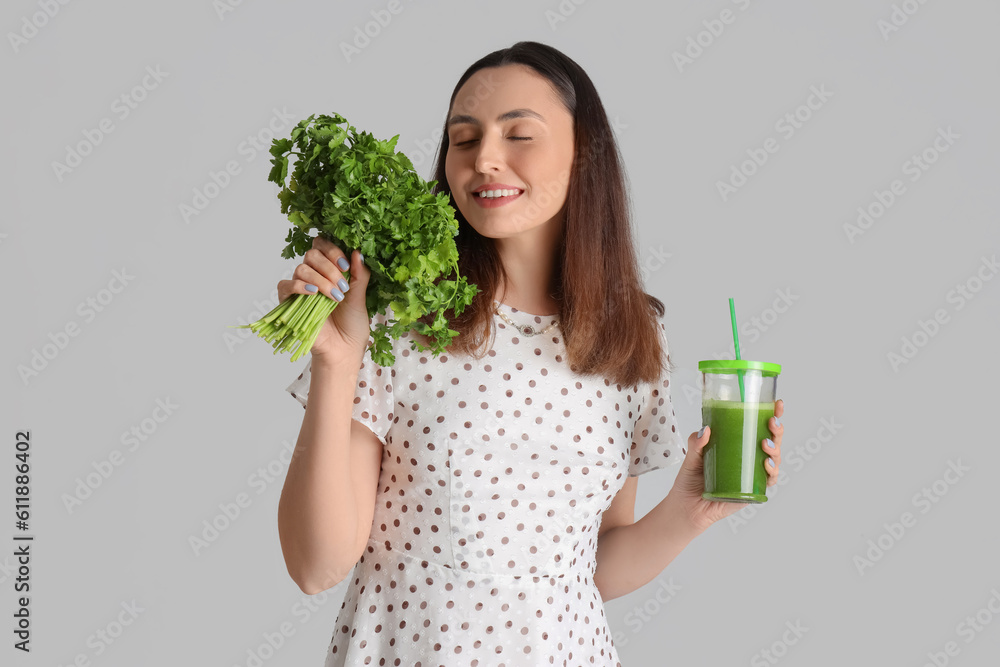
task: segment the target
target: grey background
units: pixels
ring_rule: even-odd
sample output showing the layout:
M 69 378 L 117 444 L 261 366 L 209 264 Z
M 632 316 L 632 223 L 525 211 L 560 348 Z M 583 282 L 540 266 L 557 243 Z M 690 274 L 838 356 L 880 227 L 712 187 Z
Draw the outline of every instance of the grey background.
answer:
M 591 75 L 613 120 L 626 161 L 648 291 L 666 302 L 672 359 L 679 365 L 673 398 L 685 434 L 700 428 L 699 406 L 682 391 L 698 385 L 697 361 L 725 355 L 731 342 L 726 298 L 735 297 L 744 357 L 783 364 L 778 393 L 786 402 L 782 479 L 767 504 L 712 526 L 649 585 L 606 606 L 623 664 L 756 665 L 924 664 L 954 641 L 949 664 L 994 665 L 1000 641 L 1000 589 L 994 472 L 1000 460 L 996 430 L 1000 283 L 982 261 L 997 254 L 998 4 L 986 1 L 806 3 L 781 0 L 689 2 L 401 2 L 402 9 L 349 63 L 340 48 L 390 3 L 243 2 L 220 14 L 218 2 L 71 2 L 44 22 L 39 3 L 17 0 L 4 4 L 3 196 L 0 257 L 4 285 L 2 419 L 0 592 L 5 619 L 4 664 L 69 665 L 81 654 L 97 665 L 246 665 L 271 633 L 289 634 L 265 665 L 321 665 L 346 585 L 307 600 L 284 571 L 275 512 L 285 472 L 278 453 L 296 440 L 303 409 L 283 390 L 303 366 L 226 326 L 253 320 L 276 303 L 275 284 L 298 263 L 279 257 L 287 227 L 268 176 L 270 137 L 252 160 L 239 146 L 268 126 L 276 108 L 290 115 L 279 136 L 308 114 L 338 112 L 381 139 L 393 136 L 427 178 L 450 91 L 466 67 L 488 52 L 526 38 L 554 45 Z M 32 433 L 32 653 L 12 649 L 14 438 L 24 428 Z M 771 136 L 781 148 L 725 202 L 716 184 Z M 852 244 L 844 228 L 898 178 L 907 190 Z M 189 541 L 243 492 L 251 503 L 197 556 Z M 894 368 L 888 357 L 940 309 L 949 317 L 907 363 Z M 241 171 L 188 223 L 179 211 L 232 160 Z M 117 449 L 123 460 L 83 503 L 68 509 L 64 498 Z M 726 9 L 734 20 L 680 71 L 673 57 Z M 108 117 L 115 128 L 61 179 L 52 167 Z M 940 127 L 959 136 L 914 183 L 903 164 L 932 145 Z M 635 515 L 642 516 L 668 492 L 674 469 L 642 476 Z M 787 139 L 774 124 L 806 102 L 814 85 L 833 94 Z M 22 379 L 18 369 L 74 322 L 79 329 L 37 375 Z M 148 66 L 166 73 L 124 119 L 112 103 L 141 84 Z M 143 610 L 110 645 L 94 640 L 132 602 Z M 979 291 L 959 309 L 952 290 L 970 281 Z M 905 6 L 915 12 L 894 32 L 879 29 Z M 145 439 L 131 452 L 121 435 L 146 424 Z M 116 294 L 104 290 L 121 270 L 134 277 Z M 153 421 L 158 400 L 177 406 L 161 424 Z M 33 20 L 42 26 L 23 44 L 10 41 Z M 111 296 L 92 318 L 78 305 Z M 908 511 L 913 519 L 898 538 L 889 531 Z M 783 314 L 771 309 L 780 292 L 791 296 Z M 278 473 L 268 483 L 255 475 L 270 464 Z

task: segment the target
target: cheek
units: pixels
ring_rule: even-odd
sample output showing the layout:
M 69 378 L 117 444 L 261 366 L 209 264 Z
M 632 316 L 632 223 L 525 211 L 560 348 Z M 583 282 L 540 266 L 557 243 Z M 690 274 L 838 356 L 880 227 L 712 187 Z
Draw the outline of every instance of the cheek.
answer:
M 451 190 L 455 191 L 455 185 L 457 185 L 455 176 L 456 176 L 455 162 L 452 157 L 450 152 L 446 154 L 445 161 L 445 176 Z
M 449 147 L 445 154 L 445 162 L 446 170 L 455 173 L 466 167 L 468 160 L 465 153 L 462 150 Z

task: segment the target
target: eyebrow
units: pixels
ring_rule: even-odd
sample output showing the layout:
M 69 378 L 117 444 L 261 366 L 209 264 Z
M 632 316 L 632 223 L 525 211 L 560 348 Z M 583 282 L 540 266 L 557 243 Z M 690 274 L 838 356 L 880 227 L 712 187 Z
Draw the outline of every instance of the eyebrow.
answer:
M 542 116 L 533 110 L 523 108 L 512 110 L 504 113 L 497 117 L 497 122 L 502 122 L 514 119 L 528 117 L 537 119 L 543 122 L 546 122 Z M 461 114 L 453 116 L 448 120 L 447 127 L 449 128 L 455 125 L 465 123 L 480 126 L 481 124 L 478 119 L 470 115 Z

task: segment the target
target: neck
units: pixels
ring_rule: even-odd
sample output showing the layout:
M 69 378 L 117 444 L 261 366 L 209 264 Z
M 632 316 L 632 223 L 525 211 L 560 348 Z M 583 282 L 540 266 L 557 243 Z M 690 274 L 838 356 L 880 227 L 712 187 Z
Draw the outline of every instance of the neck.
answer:
M 556 253 L 562 238 L 561 219 L 557 219 L 516 236 L 495 239 L 495 243 L 506 273 L 506 281 L 499 288 L 495 300 L 528 313 L 548 316 L 558 314 L 561 305 L 553 295 L 555 291 L 555 270 L 557 257 Z

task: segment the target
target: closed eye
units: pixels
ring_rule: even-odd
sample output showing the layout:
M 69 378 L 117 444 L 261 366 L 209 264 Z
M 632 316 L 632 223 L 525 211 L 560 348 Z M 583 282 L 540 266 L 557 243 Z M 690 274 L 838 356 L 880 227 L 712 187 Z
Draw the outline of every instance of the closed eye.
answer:
M 479 140 L 475 139 L 471 139 L 473 140 L 468 140 L 454 144 L 456 146 L 461 146 L 472 143 Z M 508 138 L 512 140 L 531 140 L 531 137 L 517 137 L 513 136 Z

